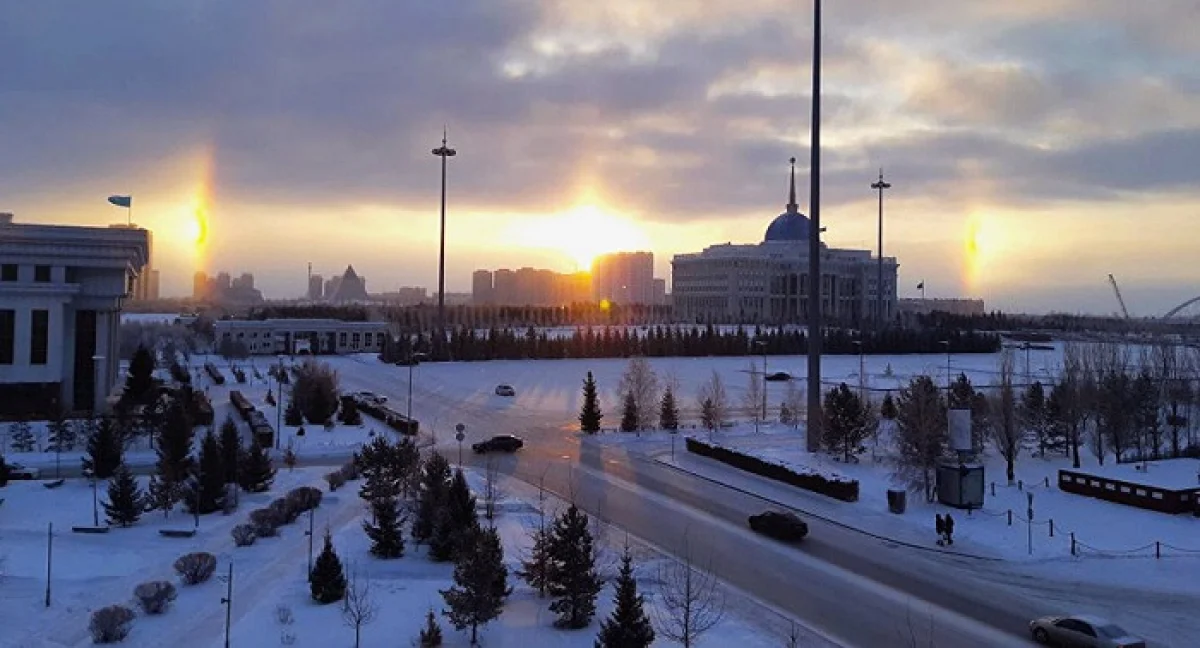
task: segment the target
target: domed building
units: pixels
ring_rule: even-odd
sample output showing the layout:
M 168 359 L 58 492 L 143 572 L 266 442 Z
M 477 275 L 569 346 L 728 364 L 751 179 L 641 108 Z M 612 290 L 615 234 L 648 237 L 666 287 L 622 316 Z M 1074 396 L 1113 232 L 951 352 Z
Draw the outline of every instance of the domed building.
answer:
M 796 201 L 794 158 L 789 187 L 789 200 L 784 211 L 768 225 L 761 244 L 720 244 L 707 247 L 702 252 L 676 255 L 672 261 L 672 299 L 677 317 L 686 321 L 719 323 L 802 324 L 808 317 L 808 275 L 811 220 L 799 211 Z M 875 317 L 878 259 L 868 250 L 831 249 L 822 242 L 822 312 L 827 324 L 853 326 Z M 893 319 L 896 313 L 897 260 L 893 257 L 883 257 L 883 313 L 885 321 Z

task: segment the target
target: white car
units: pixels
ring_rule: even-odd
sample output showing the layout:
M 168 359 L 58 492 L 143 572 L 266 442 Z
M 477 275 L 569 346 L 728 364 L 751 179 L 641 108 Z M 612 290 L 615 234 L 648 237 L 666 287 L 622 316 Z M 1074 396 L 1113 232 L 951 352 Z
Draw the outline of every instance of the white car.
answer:
M 1074 616 L 1049 616 L 1036 619 L 1029 624 L 1033 638 L 1039 644 L 1077 648 L 1146 648 L 1144 640 L 1133 636 L 1120 627 L 1106 620 L 1088 615 L 1076 615 Z
M 40 470 L 36 468 L 30 468 L 18 463 L 6 462 L 7 467 L 10 480 L 34 480 L 39 478 L 40 474 Z
M 513 387 L 509 385 L 505 384 L 499 384 L 495 389 L 495 393 L 497 396 L 510 397 L 515 397 L 515 391 Z
M 374 402 L 379 404 L 383 404 L 387 402 L 387 397 L 381 396 L 369 391 L 361 391 L 355 393 L 354 396 L 363 401 Z

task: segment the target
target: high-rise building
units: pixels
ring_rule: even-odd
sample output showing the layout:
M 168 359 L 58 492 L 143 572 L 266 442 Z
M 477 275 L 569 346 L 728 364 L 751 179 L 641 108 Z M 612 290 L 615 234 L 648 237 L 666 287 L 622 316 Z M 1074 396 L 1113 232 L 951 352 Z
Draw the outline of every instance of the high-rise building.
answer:
M 313 274 L 308 279 L 308 285 L 307 296 L 309 300 L 316 301 L 320 301 L 324 296 L 323 290 L 324 286 L 324 280 L 322 276 L 318 274 Z
M 472 277 L 472 303 L 475 305 L 485 305 L 494 303 L 493 284 L 493 275 L 492 271 L 480 269 L 473 272 Z
M 358 275 L 352 266 L 348 266 L 338 282 L 336 289 L 330 294 L 326 294 L 329 300 L 335 302 L 365 302 L 369 300 L 366 290 L 366 280 Z
M 618 252 L 599 256 L 594 260 L 592 268 L 592 298 L 597 301 L 607 300 L 619 304 L 639 304 L 648 305 L 654 303 L 653 253 L 649 252 Z
M 666 305 L 669 303 L 666 292 L 666 281 L 662 278 L 655 278 L 653 281 L 653 290 L 651 303 L 654 305 Z
M 192 295 L 194 300 L 203 300 L 208 298 L 209 294 L 209 280 L 205 271 L 195 271 L 193 278 L 193 291 Z
M 236 290 L 254 290 L 254 276 L 250 273 L 242 273 L 239 277 L 232 280 L 231 283 L 231 289 Z
M 516 275 L 512 270 L 506 269 L 498 269 L 493 274 L 493 303 L 500 305 L 514 305 L 518 303 Z

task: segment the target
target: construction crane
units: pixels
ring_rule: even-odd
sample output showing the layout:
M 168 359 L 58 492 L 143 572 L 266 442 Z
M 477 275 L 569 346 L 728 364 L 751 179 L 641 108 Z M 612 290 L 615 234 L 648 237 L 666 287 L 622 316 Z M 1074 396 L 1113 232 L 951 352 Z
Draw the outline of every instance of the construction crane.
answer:
M 1130 319 L 1130 315 L 1122 296 L 1117 282 L 1113 274 L 1109 273 L 1108 277 L 1125 319 Z

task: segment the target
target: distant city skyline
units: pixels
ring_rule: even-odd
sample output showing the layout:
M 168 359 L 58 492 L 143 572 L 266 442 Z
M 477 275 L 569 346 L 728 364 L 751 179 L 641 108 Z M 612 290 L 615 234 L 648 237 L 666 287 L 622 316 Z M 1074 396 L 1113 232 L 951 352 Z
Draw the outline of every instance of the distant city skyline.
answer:
M 449 160 L 446 292 L 470 292 L 473 269 L 528 266 L 574 273 L 605 252 L 646 250 L 655 254 L 654 275 L 670 281 L 670 258 L 720 243 L 753 244 L 778 210 L 791 156 L 801 160 L 799 209 L 807 214 L 810 28 L 808 14 L 784 0 L 713 0 L 703 3 L 666 3 L 651 12 L 638 0 L 586 3 L 463 0 L 455 3 L 348 3 L 326 8 L 319 24 L 303 13 L 255 3 L 208 2 L 185 11 L 117 0 L 54 14 L 54 22 L 16 2 L 0 6 L 0 55 L 7 62 L 0 97 L 0 138 L 16 155 L 0 160 L 0 208 L 25 222 L 105 225 L 128 217 L 152 232 L 160 295 L 188 296 L 195 271 L 245 268 L 268 299 L 306 295 L 308 262 L 327 279 L 352 263 L 378 293 L 415 285 L 436 293 L 440 162 L 429 151 L 440 145 L 443 126 L 457 155 Z M 1158 315 L 1200 293 L 1200 269 L 1192 262 L 1200 228 L 1200 46 L 1194 35 L 1194 0 L 1162 0 L 1131 10 L 1125 0 L 985 3 L 848 0 L 825 7 L 822 221 L 830 247 L 874 251 L 878 169 L 892 185 L 885 196 L 884 255 L 899 258 L 898 297 L 955 297 L 982 297 L 990 307 L 1012 312 L 1114 313 L 1119 309 L 1106 276 L 1114 273 L 1133 315 Z M 121 213 L 105 201 L 111 195 L 135 197 L 131 214 Z

